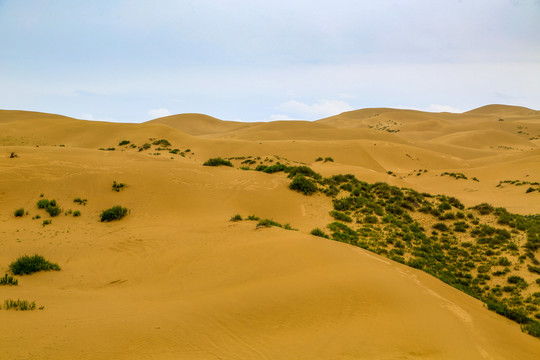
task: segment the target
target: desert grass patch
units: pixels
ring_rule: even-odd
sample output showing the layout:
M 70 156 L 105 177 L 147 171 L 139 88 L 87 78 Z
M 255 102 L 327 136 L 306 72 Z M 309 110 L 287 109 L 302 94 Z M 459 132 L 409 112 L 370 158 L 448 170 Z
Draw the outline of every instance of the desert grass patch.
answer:
M 7 310 L 28 311 L 36 309 L 36 305 L 35 301 L 30 301 L 18 299 L 16 300 L 11 299 L 7 299 L 5 300 L 4 301 L 3 307 L 6 311 Z
M 117 181 L 115 180 L 114 179 L 112 186 L 112 190 L 116 192 L 119 192 L 125 189 L 128 186 L 124 183 L 115 182 Z
M 20 257 L 9 265 L 11 272 L 15 275 L 26 275 L 42 271 L 57 271 L 62 270 L 58 264 L 50 262 L 40 255 L 36 254 L 32 256 L 24 255 Z
M 108 222 L 122 219 L 123 218 L 128 214 L 128 209 L 119 205 L 117 205 L 102 211 L 100 215 L 100 218 L 101 222 Z
M 24 208 L 19 208 L 14 211 L 14 216 L 17 217 L 22 217 L 24 216 L 25 212 Z
M 5 274 L 3 278 L 2 276 L 0 279 L 0 285 L 5 286 L 17 286 L 19 281 L 12 276 L 7 274 Z
M 207 160 L 207 161 L 203 163 L 203 166 L 226 166 L 231 167 L 233 166 L 231 162 L 228 160 L 224 159 L 220 157 L 216 157 L 218 158 L 211 158 Z
M 229 221 L 234 222 L 242 221 L 243 219 L 241 215 L 239 214 L 235 214 L 237 215 L 232 216 Z
M 301 193 L 305 195 L 311 195 L 317 192 L 317 186 L 313 181 L 302 175 L 297 175 L 299 176 L 295 176 L 289 186 L 290 189 Z

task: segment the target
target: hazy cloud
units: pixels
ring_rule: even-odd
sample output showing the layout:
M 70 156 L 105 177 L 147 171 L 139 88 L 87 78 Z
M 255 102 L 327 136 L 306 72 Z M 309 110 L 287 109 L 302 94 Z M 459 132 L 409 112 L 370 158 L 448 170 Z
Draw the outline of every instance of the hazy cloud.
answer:
M 325 100 L 309 105 L 299 101 L 291 100 L 281 104 L 277 108 L 278 110 L 297 116 L 302 119 L 311 120 L 322 118 L 338 114 L 347 111 L 355 110 L 354 108 L 344 101 L 338 100 Z
M 447 105 L 431 104 L 426 110 L 426 111 L 433 112 L 444 112 L 457 113 L 461 113 L 464 111 Z
M 157 118 L 164 117 L 172 115 L 172 114 L 168 109 L 164 108 L 159 108 L 157 109 L 152 109 L 148 111 L 148 114 L 152 120 Z

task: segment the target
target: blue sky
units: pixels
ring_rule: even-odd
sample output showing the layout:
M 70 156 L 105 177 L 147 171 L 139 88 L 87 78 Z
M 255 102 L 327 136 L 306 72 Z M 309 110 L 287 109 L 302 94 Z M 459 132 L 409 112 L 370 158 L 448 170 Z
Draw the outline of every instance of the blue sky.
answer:
M 440 111 L 464 111 L 487 104 L 502 103 L 540 109 L 540 0 L 449 0 L 369 1 L 335 0 L 331 1 L 181 0 L 130 1 L 0 0 L 0 108 L 42 111 L 88 119 L 127 122 L 140 122 L 169 114 L 197 112 L 228 120 L 261 121 L 280 119 L 317 119 L 349 110 L 370 107 L 393 107 Z

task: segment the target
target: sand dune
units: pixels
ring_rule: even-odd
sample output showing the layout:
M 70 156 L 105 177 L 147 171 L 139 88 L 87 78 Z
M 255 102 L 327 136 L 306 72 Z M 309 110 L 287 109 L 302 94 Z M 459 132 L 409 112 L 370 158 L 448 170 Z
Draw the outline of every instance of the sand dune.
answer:
M 440 359 L 539 359 L 540 340 L 521 332 L 519 325 L 486 309 L 484 304 L 425 273 L 356 247 L 309 235 L 312 228 L 331 222 L 327 209 L 332 200 L 321 194 L 308 197 L 289 190 L 287 177 L 237 169 L 247 156 L 264 163 L 307 164 L 323 175 L 350 173 L 367 182 L 383 181 L 424 191 L 458 196 L 468 207 L 484 201 L 524 214 L 540 213 L 540 192 L 528 193 L 516 186 L 497 187 L 499 181 L 512 178 L 540 181 L 540 148 L 528 139 L 540 124 L 540 114 L 529 109 L 493 105 L 462 114 L 438 114 L 389 109 L 365 109 L 314 122 L 235 123 L 195 114 L 177 115 L 140 124 L 117 124 L 85 121 L 47 114 L 9 111 L 0 111 L 0 275 L 8 271 L 8 264 L 22 254 L 39 253 L 63 267 L 60 272 L 45 272 L 19 277 L 19 287 L 0 286 L 0 302 L 10 297 L 33 300 L 45 309 L 25 312 L 0 310 L 0 359 Z M 50 217 L 35 206 L 41 195 L 56 200 L 64 210 L 81 210 L 80 218 L 62 214 L 43 227 L 42 220 Z M 275 228 L 256 228 L 256 221 L 229 222 L 234 214 L 253 215 L 289 224 L 298 231 Z M 117 204 L 130 208 L 130 214 L 119 222 L 100 223 L 100 211 Z M 178 153 L 153 148 L 138 152 L 138 147 L 151 139 L 167 139 Z M 209 157 L 237 157 L 235 168 L 201 166 Z M 513 115 L 529 129 L 498 130 L 500 116 L 507 127 Z M 467 181 L 440 175 L 445 171 L 465 173 Z M 30 214 L 16 219 L 12 211 L 23 206 Z M 127 184 L 119 193 L 111 190 L 113 180 Z M 89 199 L 85 207 L 72 202 L 77 197 Z M 430 129 L 430 136 L 421 135 L 421 122 Z M 375 121 L 371 118 L 381 116 L 398 124 Z M 129 140 L 135 147 L 117 145 L 122 140 Z M 333 161 L 314 161 L 319 157 L 331 157 Z M 486 116 L 495 119 L 486 127 Z M 520 130 L 527 130 L 529 135 L 516 134 Z M 427 169 L 418 176 L 416 170 Z

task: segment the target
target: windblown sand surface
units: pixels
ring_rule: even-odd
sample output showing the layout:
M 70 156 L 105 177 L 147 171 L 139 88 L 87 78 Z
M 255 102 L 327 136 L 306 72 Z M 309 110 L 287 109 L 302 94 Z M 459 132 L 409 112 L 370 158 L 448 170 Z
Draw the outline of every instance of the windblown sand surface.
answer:
M 32 311 L 0 310 L 0 359 L 540 359 L 540 340 L 521 332 L 519 325 L 486 309 L 484 304 L 427 274 L 353 246 L 309 235 L 313 228 L 329 222 L 328 208 L 331 200 L 323 195 L 305 196 L 289 190 L 286 176 L 222 167 L 201 166 L 210 157 L 256 157 L 287 160 L 293 164 L 305 163 L 324 175 L 350 173 L 367 182 L 382 181 L 428 193 L 455 195 L 468 207 L 485 201 L 520 214 L 540 214 L 540 191 L 525 193 L 527 186 L 496 185 L 505 180 L 540 181 L 540 112 L 525 108 L 491 105 L 461 114 L 435 113 L 389 109 L 364 109 L 313 122 L 234 123 L 196 114 L 175 115 L 141 124 L 119 124 L 82 121 L 56 115 L 15 111 L 0 111 L 0 276 L 8 271 L 8 265 L 20 255 L 38 253 L 62 266 L 62 270 L 18 277 L 19 286 L 0 286 L 0 302 L 7 298 L 33 300 L 45 309 Z M 49 216 L 35 206 L 41 195 L 56 200 L 64 210 L 81 210 L 81 217 L 59 215 L 47 227 L 41 224 Z M 299 231 L 256 227 L 252 221 L 229 222 L 234 214 L 253 215 L 290 224 Z M 166 139 L 185 156 L 154 148 L 144 151 L 117 144 L 126 139 L 139 146 L 151 139 Z M 130 208 L 129 216 L 117 222 L 100 223 L 99 212 L 116 204 Z M 127 184 L 126 190 L 115 192 L 111 190 L 113 180 Z M 15 219 L 13 211 L 22 207 L 30 214 Z M 467 180 L 441 175 L 445 172 L 463 173 Z M 72 202 L 77 197 L 89 199 L 85 207 Z M 318 157 L 332 157 L 334 162 L 314 161 Z

